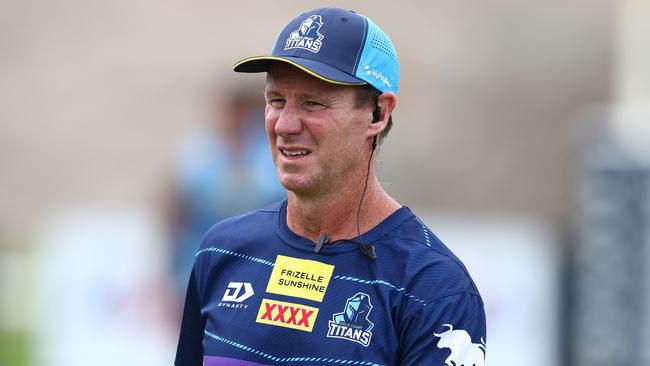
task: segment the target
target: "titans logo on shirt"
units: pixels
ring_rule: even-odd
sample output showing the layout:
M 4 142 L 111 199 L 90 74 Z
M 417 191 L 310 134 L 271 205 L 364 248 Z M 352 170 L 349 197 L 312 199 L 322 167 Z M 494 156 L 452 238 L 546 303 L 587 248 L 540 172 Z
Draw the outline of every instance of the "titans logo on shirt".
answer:
M 333 319 L 328 322 L 329 327 L 327 337 L 343 339 L 359 343 L 365 347 L 368 346 L 372 337 L 372 332 L 370 332 L 374 325 L 368 318 L 370 312 L 373 306 L 370 301 L 370 297 L 366 294 L 362 293 L 358 293 L 347 300 L 345 307 L 343 312 L 333 314 Z

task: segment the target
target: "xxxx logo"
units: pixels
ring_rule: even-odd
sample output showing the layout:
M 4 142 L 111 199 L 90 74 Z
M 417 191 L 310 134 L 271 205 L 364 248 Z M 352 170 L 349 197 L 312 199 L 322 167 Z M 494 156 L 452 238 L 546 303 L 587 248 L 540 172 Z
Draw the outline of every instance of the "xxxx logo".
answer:
M 303 305 L 285 302 L 263 299 L 255 322 L 296 329 L 311 332 L 313 328 L 319 309 Z

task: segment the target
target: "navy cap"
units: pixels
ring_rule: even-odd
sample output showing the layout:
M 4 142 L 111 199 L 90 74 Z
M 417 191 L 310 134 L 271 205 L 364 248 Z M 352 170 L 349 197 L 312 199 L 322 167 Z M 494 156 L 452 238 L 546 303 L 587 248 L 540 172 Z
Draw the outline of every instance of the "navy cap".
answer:
M 244 59 L 234 64 L 234 71 L 247 73 L 266 72 L 274 61 L 281 61 L 291 64 L 312 75 L 327 82 L 346 85 L 358 85 L 369 84 L 382 92 L 392 92 L 397 94 L 400 73 L 398 57 L 394 47 L 387 35 L 374 23 L 368 18 L 358 13 L 338 8 L 320 8 L 302 14 L 291 21 L 281 32 L 270 56 L 257 56 Z

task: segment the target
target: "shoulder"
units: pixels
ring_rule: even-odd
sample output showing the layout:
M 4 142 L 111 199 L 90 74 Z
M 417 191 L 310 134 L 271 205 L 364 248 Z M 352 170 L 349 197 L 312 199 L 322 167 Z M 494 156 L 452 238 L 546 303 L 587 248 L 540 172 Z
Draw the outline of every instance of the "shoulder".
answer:
M 462 261 L 416 216 L 409 210 L 410 214 L 398 225 L 384 235 L 380 241 L 380 248 L 387 258 L 396 259 L 399 265 L 395 268 L 402 278 L 403 283 L 426 302 L 431 302 L 454 294 L 467 293 L 480 296 L 474 282 Z
M 215 246 L 223 246 L 229 243 L 239 243 L 247 239 L 274 234 L 277 227 L 277 220 L 280 209 L 284 201 L 281 201 L 261 209 L 229 218 L 221 221 L 212 226 L 206 233 L 201 244 L 200 250 Z

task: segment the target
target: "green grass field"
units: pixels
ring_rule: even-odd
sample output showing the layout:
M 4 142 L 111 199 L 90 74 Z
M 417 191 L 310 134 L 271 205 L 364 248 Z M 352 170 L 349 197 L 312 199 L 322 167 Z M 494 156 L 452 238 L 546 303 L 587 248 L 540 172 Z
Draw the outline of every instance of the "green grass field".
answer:
M 24 332 L 4 329 L 0 329 L 0 365 L 15 366 L 27 366 L 28 344 L 28 335 Z

